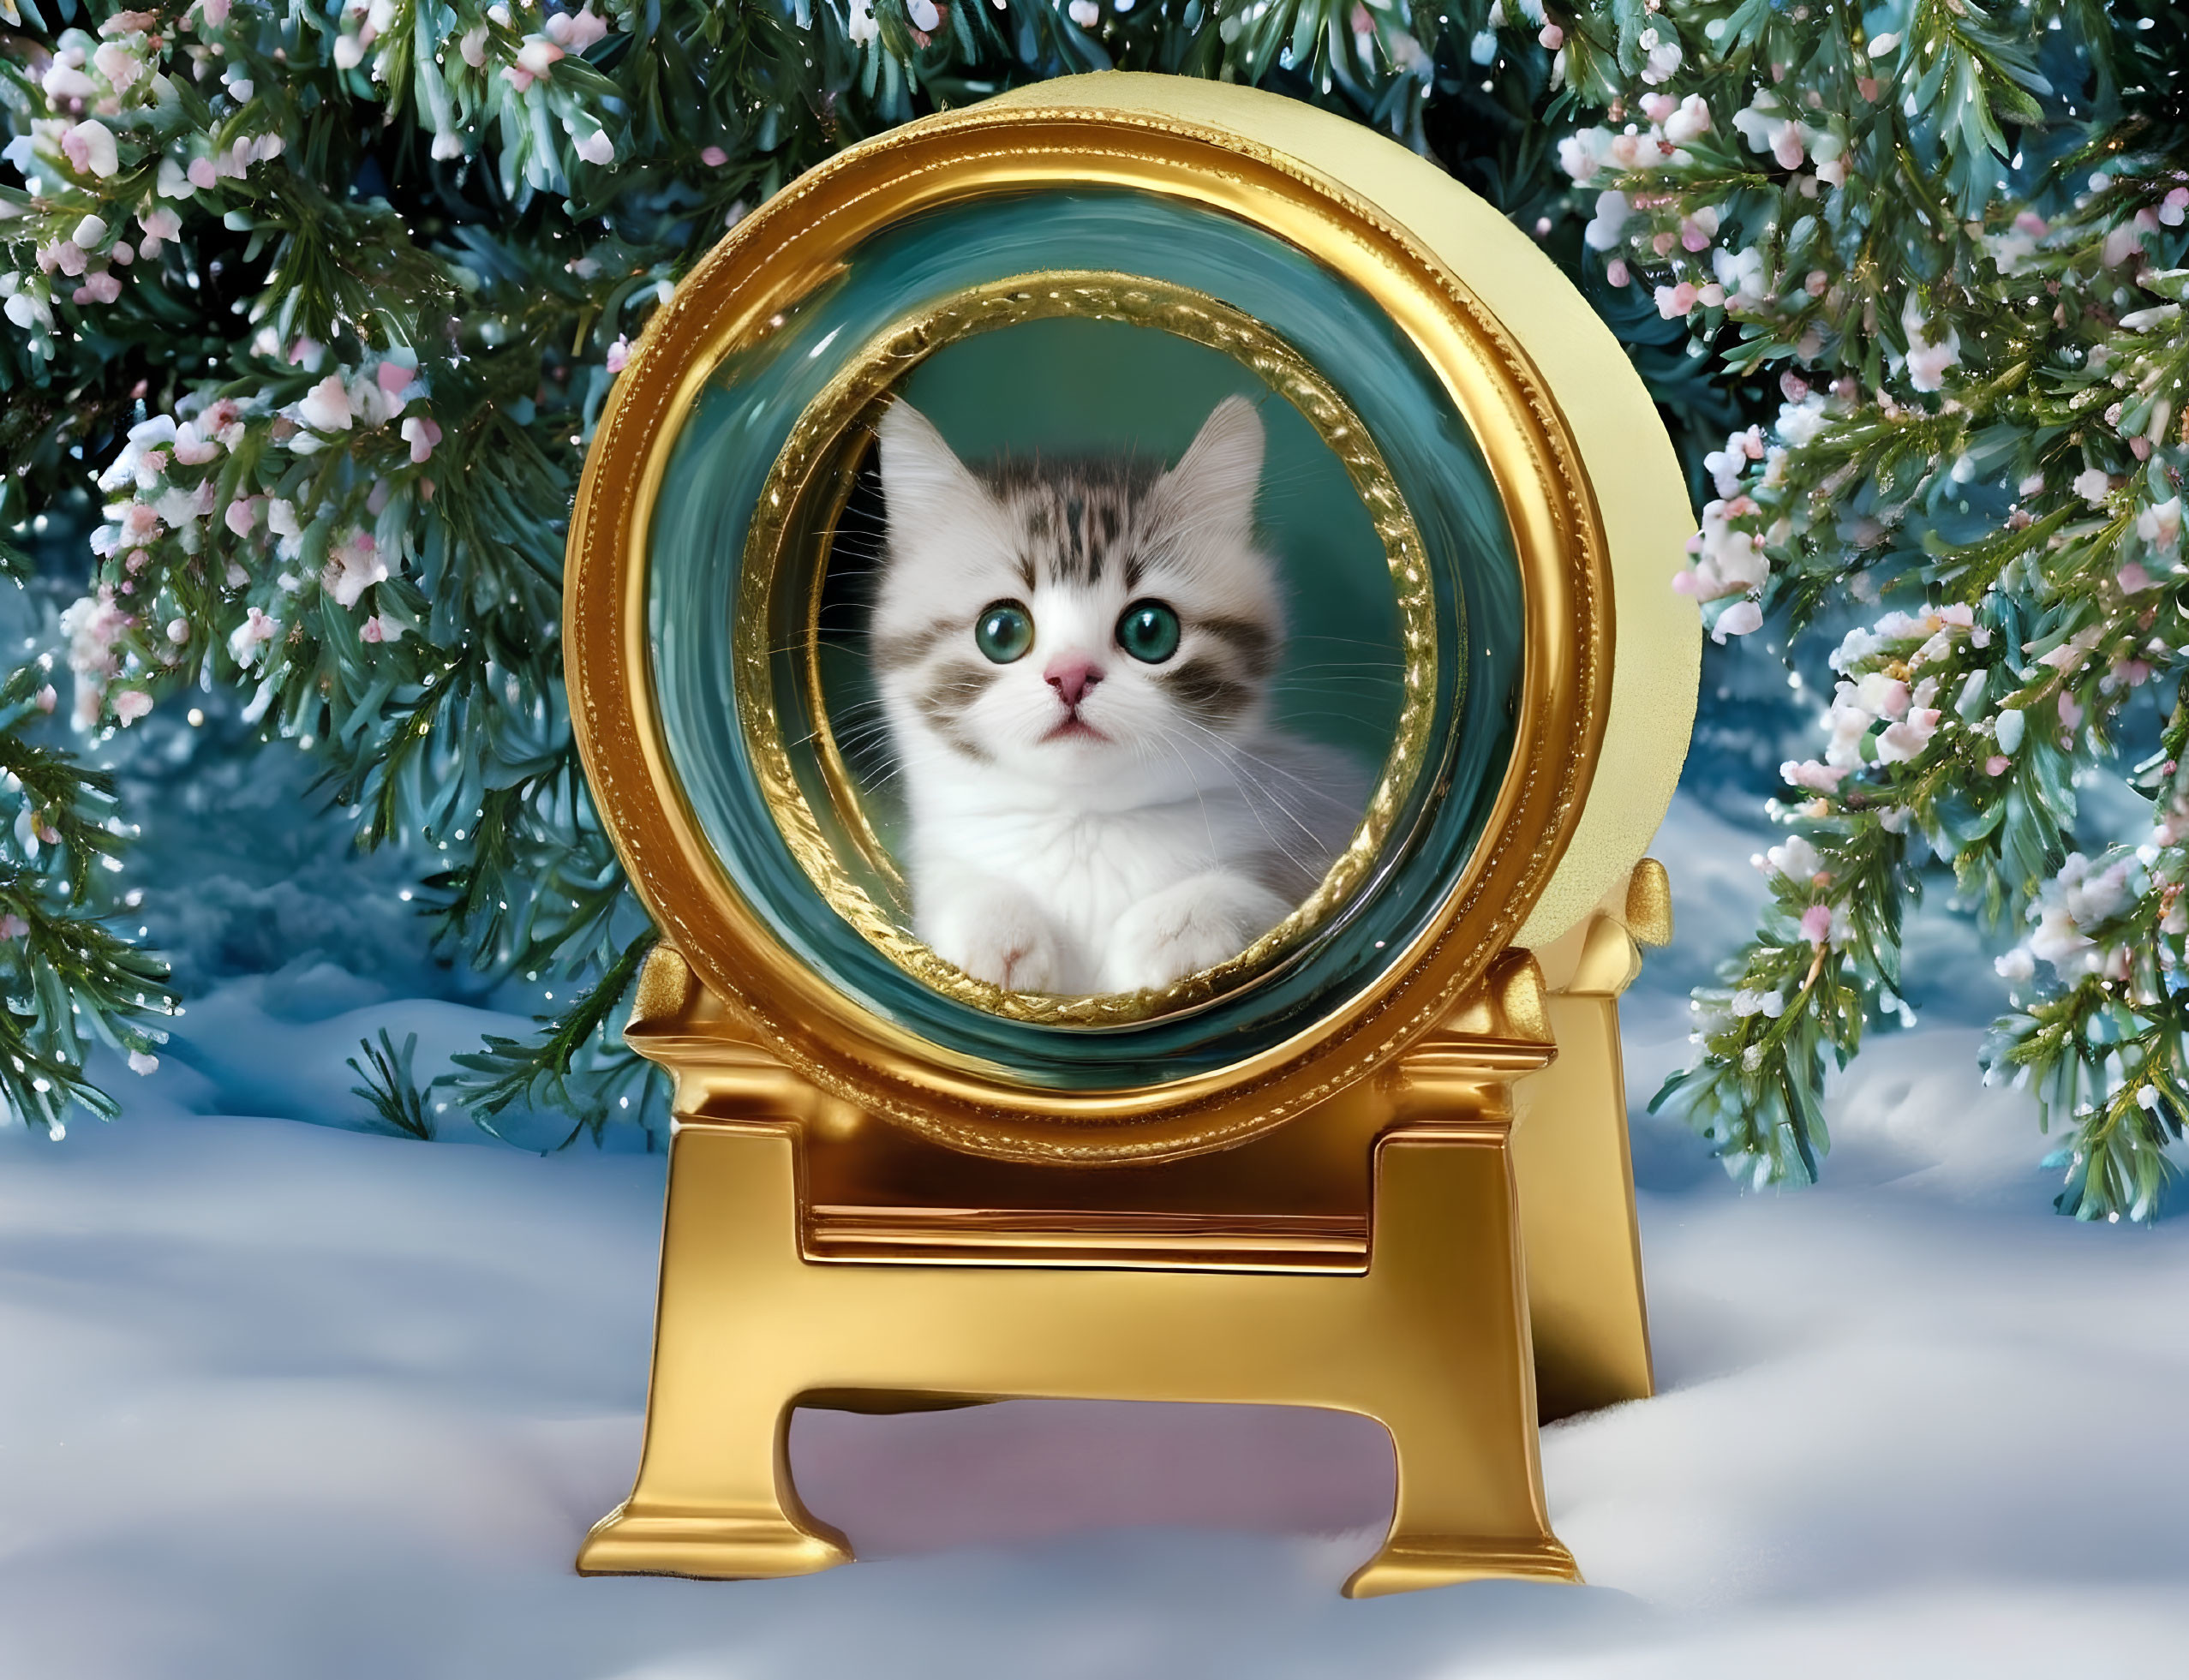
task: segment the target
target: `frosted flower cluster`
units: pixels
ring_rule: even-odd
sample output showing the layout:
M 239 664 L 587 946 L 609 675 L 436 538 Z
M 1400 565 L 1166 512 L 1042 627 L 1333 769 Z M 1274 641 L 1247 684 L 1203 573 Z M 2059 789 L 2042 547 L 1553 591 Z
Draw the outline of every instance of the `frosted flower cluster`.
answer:
M 622 113 L 613 99 L 598 106 L 580 91 L 581 82 L 557 67 L 590 51 L 610 34 L 612 25 L 589 0 L 577 10 L 549 12 L 536 30 L 525 31 L 511 5 L 499 0 L 487 9 L 487 22 L 475 25 L 457 39 L 454 59 L 444 59 L 434 71 L 416 64 L 422 106 L 434 135 L 432 156 L 452 160 L 469 154 L 478 133 L 497 128 L 504 140 L 500 165 L 505 189 L 570 190 L 561 146 L 577 161 L 599 168 L 614 164 L 619 154 L 609 126 Z M 370 23 L 373 8 L 404 5 L 407 0 L 345 0 L 349 8 L 364 7 L 361 33 Z
M 51 356 L 58 302 L 89 309 L 112 304 L 121 296 L 123 274 L 142 256 L 154 255 L 172 230 L 153 202 L 117 203 L 115 182 L 129 172 L 141 149 L 144 130 L 175 108 L 179 95 L 159 67 L 153 13 L 122 10 L 104 20 L 96 36 L 79 28 L 63 30 L 34 83 L 44 101 L 3 148 L 8 161 L 34 183 L 47 208 L 34 212 L 25 234 L 33 267 L 0 269 L 0 309 L 37 357 Z M 144 238 L 133 242 L 128 224 L 134 207 Z
M 2093 972 L 2125 979 L 2131 962 L 2126 946 L 2106 946 L 2092 936 L 2141 896 L 2147 885 L 2142 861 L 2132 852 L 2100 866 L 2079 852 L 2072 852 L 2056 876 L 2042 885 L 2029 912 L 2035 927 L 2021 943 L 1995 960 L 1995 967 L 2002 977 L 2019 983 L 2032 978 L 2037 960 L 2051 963 L 2063 980 Z
M 1841 674 L 1823 722 L 1829 740 L 1821 760 L 1789 761 L 1780 767 L 1781 778 L 1791 786 L 1827 794 L 1836 792 L 1847 775 L 1870 763 L 1909 763 L 1923 757 L 1948 717 L 1941 691 L 1948 671 L 1965 645 L 1980 650 L 1990 645 L 1990 635 L 1965 603 L 1953 603 L 1915 613 L 1892 611 L 1871 626 L 1851 630 L 1830 657 L 1831 667 Z M 1951 708 L 1968 721 L 1983 714 L 1983 676 L 1980 670 L 1962 684 Z M 2019 714 L 2007 714 L 2015 719 L 2013 728 L 2000 727 L 2000 746 L 2010 754 L 2021 742 Z
M 87 730 L 108 712 L 126 726 L 152 708 L 147 685 L 215 636 L 238 667 L 260 670 L 295 613 L 280 607 L 313 581 L 299 563 L 308 548 L 322 556 L 316 584 L 338 607 L 353 610 L 393 573 L 390 554 L 369 523 L 391 503 L 398 478 L 410 479 L 431 457 L 441 430 L 422 410 L 428 387 L 410 353 L 397 351 L 355 367 L 332 368 L 286 403 L 269 392 L 185 400 L 176 414 L 156 415 L 137 424 L 98 483 L 112 498 L 90 545 L 107 565 L 108 581 L 68 608 L 62 619 L 76 687 L 72 718 Z M 276 575 L 225 628 L 152 611 L 164 566 L 206 565 L 218 554 L 220 582 L 230 591 L 248 591 L 269 571 Z M 241 483 L 227 496 L 221 490 L 227 460 L 245 448 L 261 481 L 288 473 L 305 483 L 356 483 L 356 490 L 314 507 Z M 383 606 L 365 616 L 358 633 L 368 644 L 396 642 L 408 626 Z M 335 449 L 350 454 L 336 478 L 316 477 L 305 463 Z M 317 374 L 326 353 L 301 339 L 291 350 L 292 361 Z M 418 480 L 418 493 L 431 494 L 430 481 Z

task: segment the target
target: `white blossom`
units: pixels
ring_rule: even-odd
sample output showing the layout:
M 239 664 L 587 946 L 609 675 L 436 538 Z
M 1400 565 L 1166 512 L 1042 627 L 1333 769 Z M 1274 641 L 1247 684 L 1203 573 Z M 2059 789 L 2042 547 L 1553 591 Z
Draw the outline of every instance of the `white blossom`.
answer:
M 323 588 L 344 608 L 354 607 L 367 588 L 386 580 L 390 575 L 386 562 L 379 553 L 374 535 L 367 531 L 353 529 L 331 547 L 321 581 Z
M 316 431 L 330 433 L 350 429 L 354 416 L 350 396 L 339 374 L 330 374 L 316 384 L 296 406 L 296 417 Z
M 1927 336 L 1928 323 L 1916 294 L 1910 293 L 1904 305 L 1901 321 L 1909 344 L 1905 365 L 1911 387 L 1917 392 L 1935 392 L 1941 388 L 1945 372 L 1960 362 L 1958 332 L 1949 326 L 1942 340 L 1932 341 Z
M 1619 246 L 1630 212 L 1630 203 L 1626 194 L 1616 190 L 1607 190 L 1599 194 L 1594 218 L 1584 230 L 1584 239 L 1589 248 L 1607 252 Z

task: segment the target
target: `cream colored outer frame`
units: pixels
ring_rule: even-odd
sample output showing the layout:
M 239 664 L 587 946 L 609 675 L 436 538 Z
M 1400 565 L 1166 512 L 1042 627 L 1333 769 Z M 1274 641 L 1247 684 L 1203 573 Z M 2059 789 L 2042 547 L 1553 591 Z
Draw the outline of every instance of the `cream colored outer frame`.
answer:
M 1521 230 L 1439 170 L 1352 121 L 1229 85 L 1154 75 L 1113 73 L 1055 80 L 999 97 L 998 105 L 1108 110 L 1185 119 L 1228 129 L 1304 164 L 1373 203 L 1454 270 L 1524 350 L 1560 410 L 1606 517 L 1616 631 L 1609 718 L 1580 825 L 1515 942 L 1534 949 L 1573 929 L 1622 882 L 1644 853 L 1668 808 L 1689 747 L 1699 690 L 1702 628 L 1692 603 L 1670 588 L 1694 525 L 1678 459 L 1647 391 L 1612 333 L 1568 285 L 1543 284 L 1544 258 Z
M 1532 246 L 1446 179 L 1381 138 L 1283 99 L 1163 77 L 1075 79 L 888 134 L 801 179 L 719 246 L 652 323 L 611 398 L 572 518 L 565 616 L 573 724 L 605 820 L 645 901 L 707 984 L 785 1064 L 836 1098 L 971 1152 L 1065 1165 L 1157 1160 L 1223 1147 L 1267 1130 L 1365 1078 L 1444 1018 L 1507 945 L 1546 939 L 1589 908 L 1654 830 L 1685 745 L 1697 631 L 1691 615 L 1669 624 L 1688 676 L 1651 656 L 1662 627 L 1612 639 L 1631 596 L 1645 613 L 1661 599 L 1687 528 L 1668 445 L 1618 346 Z M 1378 982 L 1282 1045 L 1160 1085 L 1090 1091 L 1042 1091 L 870 1015 L 779 946 L 721 875 L 685 804 L 653 717 L 644 564 L 647 525 L 673 425 L 724 353 L 769 331 L 771 313 L 821 281 L 852 224 L 876 225 L 949 191 L 1067 181 L 1152 185 L 1260 219 L 1367 288 L 1432 354 L 1493 466 L 1522 554 L 1528 639 L 1518 743 L 1487 832 L 1439 914 Z M 1467 222 L 1492 247 L 1442 257 L 1411 223 Z M 1632 401 L 1591 421 L 1585 453 L 1567 420 L 1609 386 Z M 1606 445 L 1621 430 L 1656 447 L 1624 462 Z M 1614 585 L 1613 557 L 1649 579 L 1640 589 Z M 1607 825 L 1593 812 L 1640 798 L 1645 807 Z M 1554 384 L 1535 369 L 1537 342 L 1566 373 Z M 1656 676 L 1637 685 L 1624 667 L 1630 652 Z M 1603 752 L 1618 681 L 1618 747 Z M 1396 207 L 1378 200 L 1392 177 L 1406 184 Z

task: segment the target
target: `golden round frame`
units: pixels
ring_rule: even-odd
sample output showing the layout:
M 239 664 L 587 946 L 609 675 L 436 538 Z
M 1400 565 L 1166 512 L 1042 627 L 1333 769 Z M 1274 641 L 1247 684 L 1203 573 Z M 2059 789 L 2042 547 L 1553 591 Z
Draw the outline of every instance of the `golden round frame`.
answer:
M 1522 931 L 1563 932 L 1536 911 L 1548 894 L 1570 923 L 1632 861 L 1661 814 L 1684 743 L 1688 712 L 1669 705 L 1628 728 L 1632 760 L 1605 768 L 1638 814 L 1598 818 L 1586 811 L 1612 711 L 1611 547 L 1591 484 L 1621 474 L 1610 421 L 1631 415 L 1639 391 L 1612 392 L 1587 460 L 1547 381 L 1496 312 L 1414 231 L 1467 196 L 1445 179 L 1406 179 L 1373 197 L 1355 185 L 1384 164 L 1387 144 L 1306 107 L 1292 107 L 1281 137 L 1229 90 L 1158 77 L 1082 78 L 913 124 L 853 148 L 801 178 L 749 218 L 703 260 L 651 322 L 612 394 L 581 483 L 570 540 L 565 625 L 572 716 L 595 801 L 642 898 L 692 971 L 765 1052 L 825 1092 L 958 1149 L 1003 1158 L 1087 1164 L 1167 1159 L 1243 1142 L 1361 1079 L 1449 1016 Z M 1289 1039 L 1228 1065 L 1157 1085 L 1088 1091 L 1033 1088 L 982 1060 L 944 1049 L 871 1012 L 785 950 L 725 877 L 684 795 L 654 707 L 646 604 L 649 517 L 683 415 L 724 356 L 764 337 L 773 318 L 829 278 L 844 253 L 897 219 L 970 196 L 1091 183 L 1163 194 L 1247 220 L 1309 254 L 1372 297 L 1432 368 L 1481 448 L 1504 503 L 1522 570 L 1526 656 L 1513 750 L 1483 834 L 1432 922 L 1370 983 Z M 1612 344 L 1570 287 L 1544 287 L 1545 260 L 1487 212 L 1486 253 L 1504 314 L 1531 314 L 1531 342 L 1567 362 L 1563 390 L 1589 395 L 1556 330 L 1594 356 Z M 1666 476 L 1654 455 L 1616 486 L 1630 505 L 1624 551 L 1676 553 L 1684 517 L 1650 484 Z M 1686 631 L 1685 677 L 1670 655 L 1623 686 L 1644 704 L 1692 683 L 1692 630 Z M 1579 869 L 1559 869 L 1577 830 L 1592 840 Z M 1425 213 L 1392 214 L 1393 197 Z
M 952 296 L 900 321 L 857 350 L 795 423 L 765 482 L 748 536 L 731 631 L 737 709 L 763 791 L 781 833 L 804 873 L 833 909 L 895 965 L 931 989 L 1006 1019 L 1061 1025 L 1108 1026 L 1176 1013 L 1261 978 L 1273 963 L 1337 912 L 1367 879 L 1420 771 L 1426 751 L 1437 670 L 1433 595 L 1421 536 L 1381 454 L 1350 405 L 1295 350 L 1245 314 L 1186 287 L 1115 273 L 1072 272 L 1014 276 Z M 1400 613 L 1404 675 L 1395 738 L 1355 834 L 1310 897 L 1235 957 L 1163 988 L 1132 993 L 1062 995 L 1010 991 L 966 974 L 921 942 L 852 878 L 824 832 L 794 773 L 771 690 L 771 598 L 795 543 L 809 536 L 826 544 L 849 493 L 848 458 L 888 392 L 925 357 L 972 334 L 1064 315 L 1153 327 L 1231 356 L 1301 412 L 1345 468 L 1386 555 Z M 821 769 L 837 816 L 877 874 L 894 870 L 872 830 L 829 731 L 816 655 L 822 564 L 805 601 L 804 701 Z M 830 513 L 807 529 L 799 516 L 821 487 L 834 488 Z

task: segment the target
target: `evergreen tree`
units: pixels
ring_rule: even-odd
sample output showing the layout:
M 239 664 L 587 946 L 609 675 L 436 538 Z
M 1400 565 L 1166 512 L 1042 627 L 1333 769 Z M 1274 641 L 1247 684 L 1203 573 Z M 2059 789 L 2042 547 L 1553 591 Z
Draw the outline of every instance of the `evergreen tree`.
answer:
M 1704 507 L 1689 586 L 1722 640 L 1853 600 L 1893 610 L 1841 646 L 1828 748 L 1791 766 L 1772 912 L 1731 989 L 1706 995 L 1701 1060 L 1671 1092 L 1737 1169 L 1766 1177 L 1815 1170 L 1821 1080 L 1897 995 L 1899 912 L 1925 855 L 1949 860 L 1999 926 L 2037 925 L 2007 961 L 2056 975 L 1995 1049 L 2078 1127 L 2078 1211 L 2148 1211 L 2189 1093 L 2174 992 L 2188 811 L 2174 715 L 2146 770 L 2159 826 L 2138 852 L 2066 857 L 2076 774 L 2112 751 L 2173 676 L 2183 415 L 2180 380 L 2182 23 L 2167 7 L 1894 0 L 1873 7 L 1625 0 L 1584 7 L 1313 0 L 589 0 L 581 7 L 448 0 L 191 0 L 123 11 L 93 0 L 0 0 L 0 236 L 2 529 L 19 582 L 32 529 L 86 529 L 81 596 L 0 694 L 12 828 L 0 830 L 0 1085 L 16 1115 L 55 1127 L 71 1101 L 111 1111 L 81 1069 L 99 1038 L 147 1066 L 173 1004 L 158 958 L 129 939 L 114 868 L 131 832 L 106 783 L 46 725 L 65 664 L 91 753 L 194 684 L 236 694 L 260 734 L 307 749 L 362 845 L 410 848 L 443 947 L 490 972 L 539 978 L 563 1002 L 531 1039 L 485 1046 L 448 1093 L 487 1121 L 513 1103 L 560 1106 L 597 1134 L 647 1081 L 614 1026 L 650 932 L 586 799 L 560 688 L 559 572 L 566 510 L 590 426 L 648 311 L 745 211 L 838 146 L 1029 80 L 1114 66 L 1253 82 L 1342 111 L 1432 156 L 1545 243 L 1612 322 L 1662 404 Z M 384 1045 L 368 1079 L 408 1116 L 407 1059 Z

